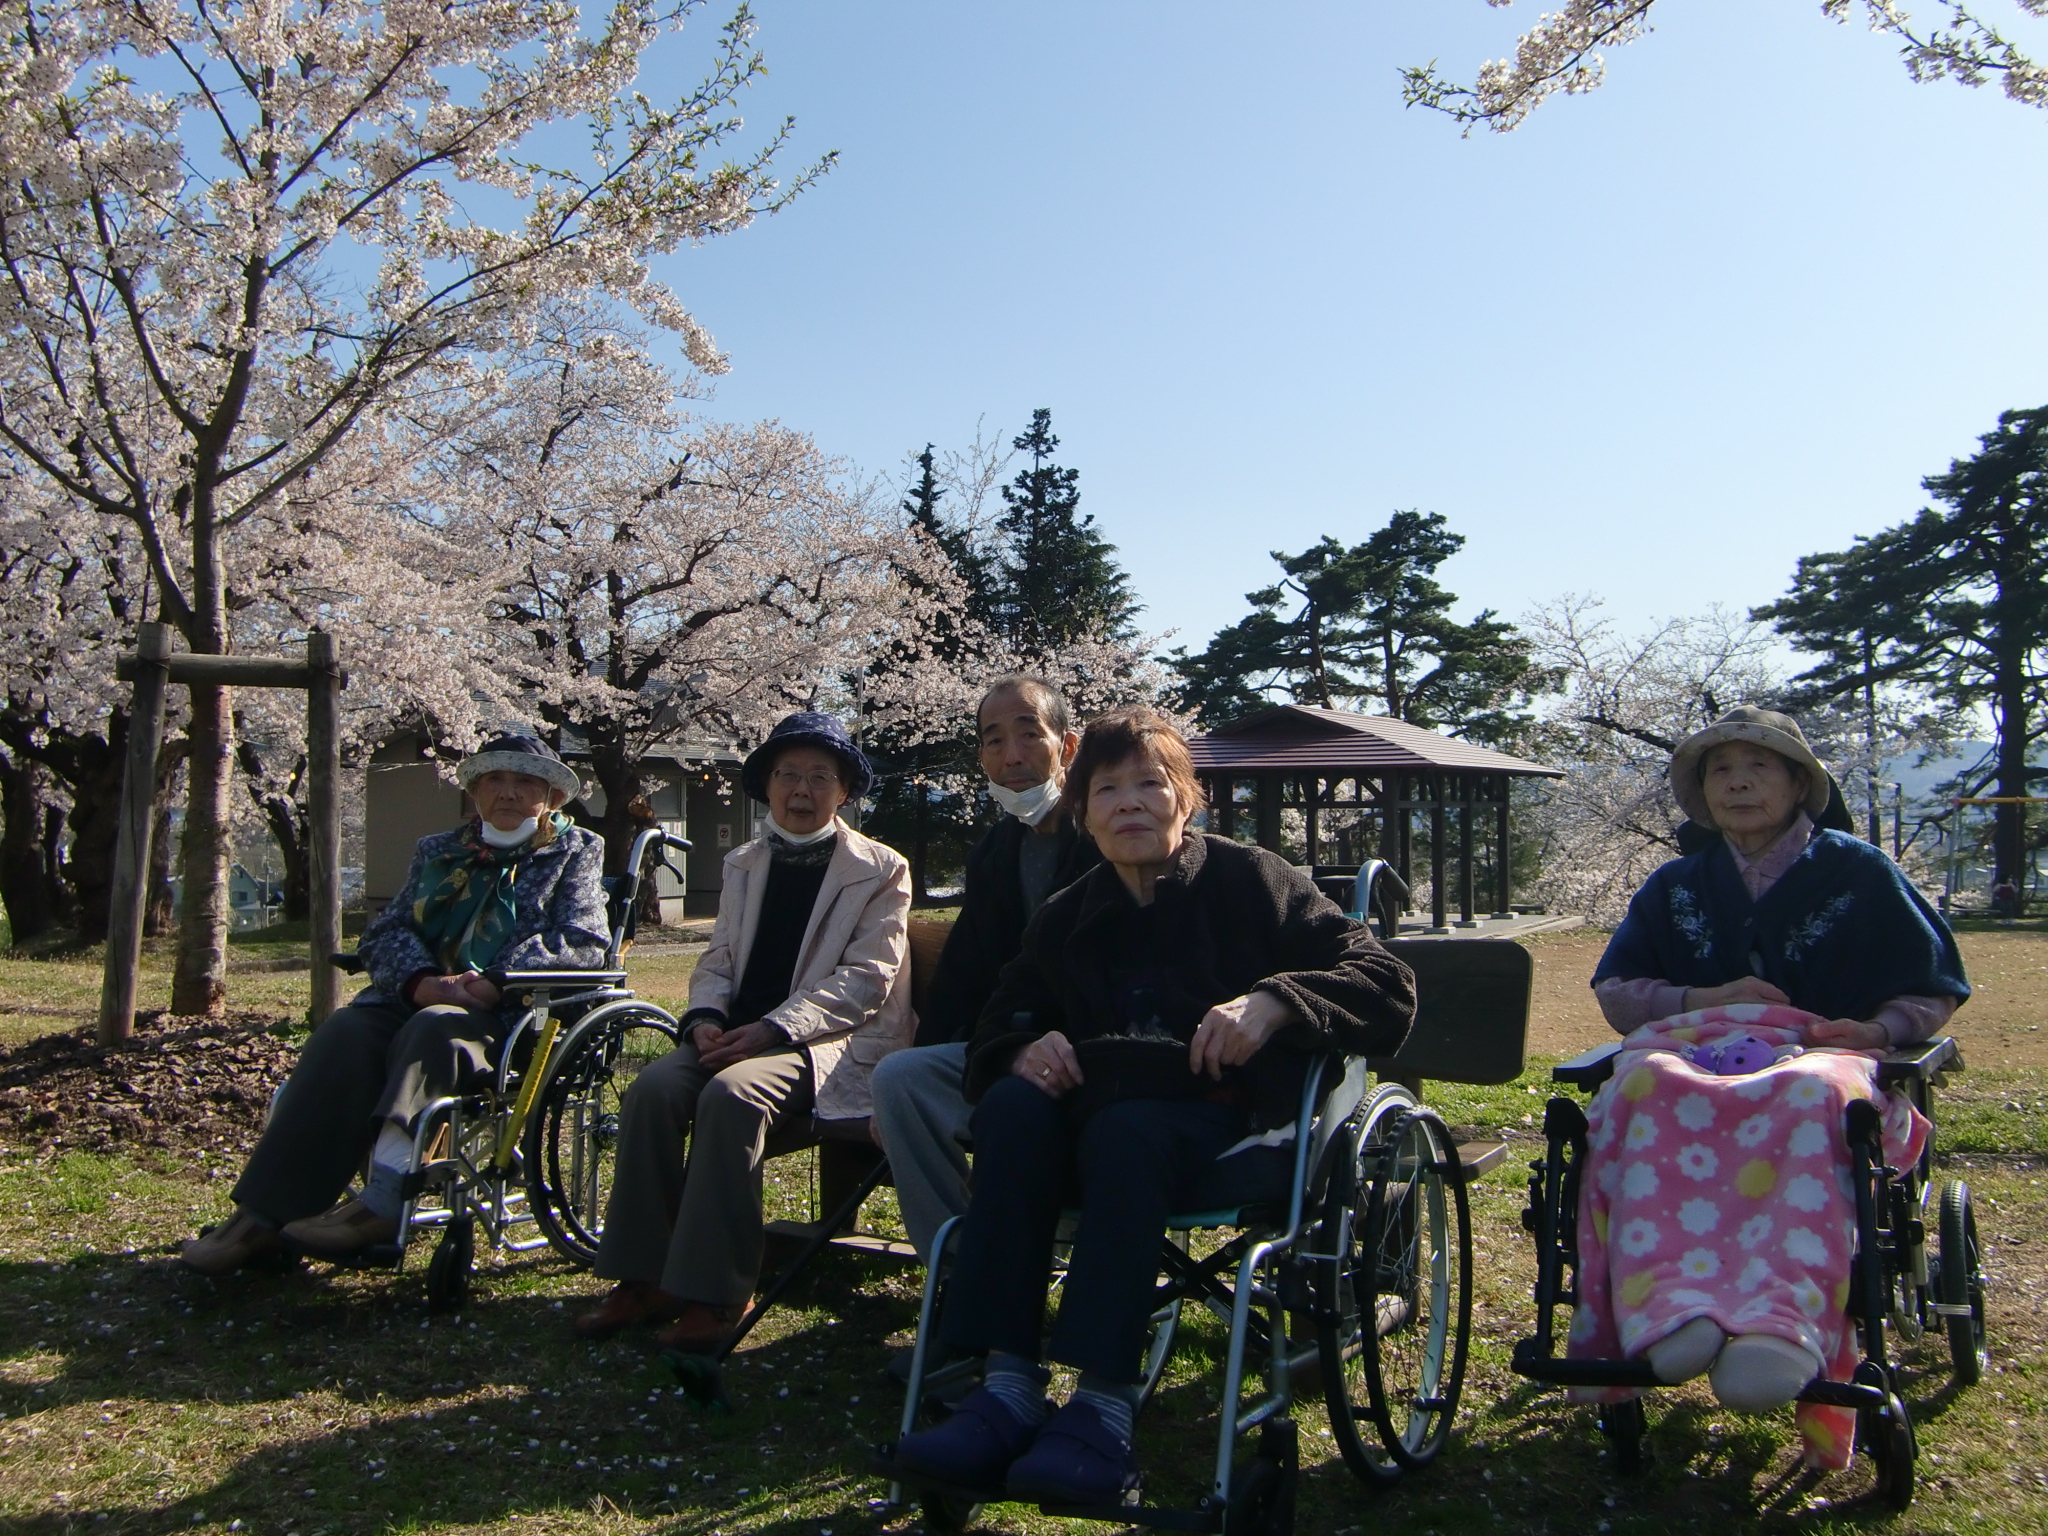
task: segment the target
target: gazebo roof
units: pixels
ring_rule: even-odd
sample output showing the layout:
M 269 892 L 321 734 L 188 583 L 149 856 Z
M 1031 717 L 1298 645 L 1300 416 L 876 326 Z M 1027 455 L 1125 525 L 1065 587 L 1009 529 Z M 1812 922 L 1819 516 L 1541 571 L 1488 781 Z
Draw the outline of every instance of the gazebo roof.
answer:
M 1559 770 L 1467 743 L 1397 719 L 1287 703 L 1227 723 L 1190 741 L 1190 753 L 1198 772 L 1220 774 L 1282 773 L 1374 776 L 1387 772 L 1436 772 L 1563 777 Z

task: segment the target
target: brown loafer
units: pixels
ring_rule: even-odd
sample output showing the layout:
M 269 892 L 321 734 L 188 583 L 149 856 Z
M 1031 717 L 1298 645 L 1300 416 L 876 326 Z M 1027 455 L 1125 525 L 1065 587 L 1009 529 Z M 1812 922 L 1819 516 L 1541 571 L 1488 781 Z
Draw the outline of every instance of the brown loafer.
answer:
M 623 1281 L 616 1284 L 595 1309 L 577 1316 L 571 1324 L 577 1336 L 594 1340 L 607 1338 L 627 1328 L 672 1321 L 679 1313 L 682 1303 L 649 1282 L 641 1281 Z
M 687 1354 L 715 1354 L 729 1337 L 745 1311 L 743 1306 L 719 1306 L 693 1301 L 682 1301 L 676 1319 L 657 1335 L 657 1343 L 664 1348 Z
M 258 1257 L 277 1251 L 281 1246 L 278 1232 L 244 1209 L 238 1208 L 228 1221 L 181 1244 L 178 1257 L 185 1265 L 207 1275 L 218 1277 L 238 1270 Z
M 286 1224 L 281 1230 L 281 1237 L 292 1247 L 314 1258 L 331 1260 L 351 1257 L 370 1245 L 395 1242 L 399 1225 L 396 1218 L 379 1216 L 359 1199 L 351 1199 L 333 1210 Z

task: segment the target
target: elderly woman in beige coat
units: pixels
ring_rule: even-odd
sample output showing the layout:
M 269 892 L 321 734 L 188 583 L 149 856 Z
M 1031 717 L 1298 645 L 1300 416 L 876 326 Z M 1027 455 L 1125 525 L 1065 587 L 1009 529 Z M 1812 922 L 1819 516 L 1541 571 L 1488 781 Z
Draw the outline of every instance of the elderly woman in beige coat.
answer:
M 770 1132 L 808 1117 L 861 1120 L 870 1114 L 869 1077 L 875 1063 L 912 1037 L 906 926 L 911 897 L 908 866 L 899 854 L 844 825 L 836 810 L 868 789 L 871 769 L 838 720 L 808 711 L 785 718 L 742 767 L 746 792 L 769 807 L 769 831 L 727 856 L 715 932 L 693 975 L 682 1045 L 637 1076 L 623 1099 L 615 1182 L 595 1267 L 616 1284 L 597 1309 L 577 1319 L 577 1332 L 594 1339 L 640 1323 L 662 1324 L 661 1345 L 689 1352 L 715 1352 L 754 1294 L 763 1247 L 761 1167 Z

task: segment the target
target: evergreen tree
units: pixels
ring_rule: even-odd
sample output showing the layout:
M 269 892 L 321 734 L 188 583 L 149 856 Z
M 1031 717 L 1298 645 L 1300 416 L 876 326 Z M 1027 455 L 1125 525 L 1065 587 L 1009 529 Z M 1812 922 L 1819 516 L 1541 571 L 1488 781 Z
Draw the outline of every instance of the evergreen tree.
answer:
M 1994 765 L 1965 791 L 1977 794 L 1986 780 L 1996 785 L 1995 880 L 2021 879 L 2029 842 L 2023 798 L 2048 771 L 2029 766 L 2028 753 L 2048 727 L 2048 442 L 2048 408 L 2004 412 L 1977 454 L 1922 482 L 1941 505 L 1841 551 L 1802 558 L 1787 598 L 1757 610 L 1753 617 L 1772 620 L 1797 648 L 1821 659 L 1797 680 L 1818 696 L 1850 699 L 1891 683 L 1923 688 L 1960 714 L 1988 709 L 1995 733 Z
M 1030 454 L 1032 464 L 1001 490 L 1006 509 L 996 523 L 1003 543 L 992 594 L 996 628 L 1027 652 L 1053 648 L 1081 637 L 1128 639 L 1133 632 L 1132 623 L 1140 607 L 1115 557 L 1115 547 L 1099 536 L 1092 517 L 1079 511 L 1078 471 L 1051 462 L 1059 440 L 1051 431 L 1049 408 L 1034 411 L 1029 427 L 1012 442 L 1016 452 Z
M 1291 701 L 1327 707 L 1361 708 L 1479 740 L 1506 741 L 1525 720 L 1520 708 L 1544 680 L 1525 639 L 1489 609 L 1462 625 L 1451 616 L 1458 598 L 1435 579 L 1435 571 L 1465 543 L 1439 515 L 1401 510 L 1363 542 L 1348 548 L 1329 535 L 1301 554 L 1272 553 L 1284 579 L 1246 596 L 1254 612 L 1217 634 L 1202 654 L 1173 653 L 1183 703 L 1210 726 L 1258 708 L 1277 690 Z

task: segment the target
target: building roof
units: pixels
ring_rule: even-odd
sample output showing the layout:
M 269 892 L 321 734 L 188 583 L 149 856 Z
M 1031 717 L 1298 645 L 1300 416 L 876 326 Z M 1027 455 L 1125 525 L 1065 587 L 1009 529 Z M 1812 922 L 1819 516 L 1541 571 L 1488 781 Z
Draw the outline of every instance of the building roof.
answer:
M 1198 772 L 1241 774 L 1273 771 L 1302 774 L 1375 776 L 1385 772 L 1438 772 L 1563 777 L 1559 770 L 1461 741 L 1394 718 L 1287 703 L 1227 723 L 1190 741 L 1191 755 Z

